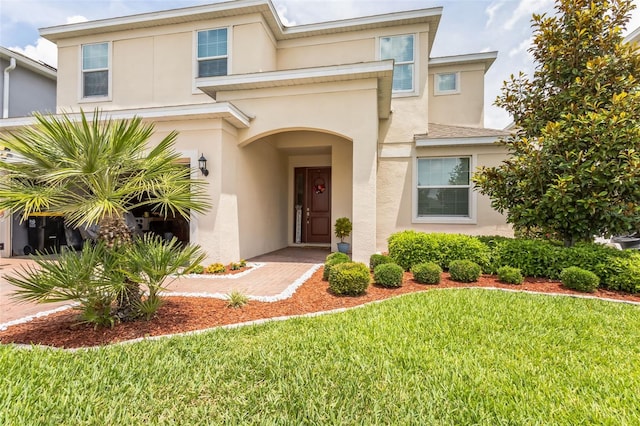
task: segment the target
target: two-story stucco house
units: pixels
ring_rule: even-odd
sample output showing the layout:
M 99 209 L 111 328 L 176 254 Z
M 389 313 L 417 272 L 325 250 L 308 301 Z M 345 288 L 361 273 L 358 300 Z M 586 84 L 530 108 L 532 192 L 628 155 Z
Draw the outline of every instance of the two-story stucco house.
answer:
M 345 215 L 353 220 L 352 253 L 354 260 L 367 260 L 372 253 L 385 249 L 388 235 L 403 229 L 481 234 L 509 233 L 504 217 L 491 209 L 489 200 L 475 193 L 469 176 L 476 166 L 497 164 L 507 153 L 493 141 L 504 132 L 483 128 L 484 75 L 496 58 L 497 52 L 430 58 L 442 11 L 441 7 L 290 27 L 283 26 L 270 0 L 239 0 L 207 5 L 44 28 L 40 34 L 58 45 L 58 112 L 101 109 L 120 119 L 137 115 L 155 123 L 157 139 L 176 129 L 179 133 L 177 148 L 198 175 L 208 181 L 213 207 L 209 213 L 190 217 L 185 238 L 204 247 L 211 259 L 224 262 L 247 258 L 288 246 L 321 244 L 335 247 L 334 220 Z M 197 168 L 200 157 L 206 158 L 206 177 Z

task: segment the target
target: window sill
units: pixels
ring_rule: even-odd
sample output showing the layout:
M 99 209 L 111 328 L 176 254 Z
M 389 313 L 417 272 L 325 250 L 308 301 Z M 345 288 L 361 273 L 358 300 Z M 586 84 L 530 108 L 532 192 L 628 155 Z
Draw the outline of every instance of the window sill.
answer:
M 477 220 L 475 218 L 467 217 L 458 217 L 436 216 L 431 217 L 413 217 L 412 223 L 419 224 L 466 224 L 473 225 L 477 224 Z
M 97 96 L 95 97 L 88 97 L 82 98 L 78 100 L 78 103 L 84 103 L 82 104 L 89 103 L 110 102 L 112 101 L 112 100 L 111 96 Z
M 434 92 L 434 96 L 443 96 L 452 95 L 456 95 L 460 94 L 460 90 L 453 90 L 451 91 L 440 91 Z

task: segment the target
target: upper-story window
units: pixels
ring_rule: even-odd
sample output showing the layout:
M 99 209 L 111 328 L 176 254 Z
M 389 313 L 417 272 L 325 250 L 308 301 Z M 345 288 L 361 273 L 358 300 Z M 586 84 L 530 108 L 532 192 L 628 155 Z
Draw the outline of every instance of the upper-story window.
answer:
M 109 90 L 109 43 L 103 43 L 82 45 L 82 97 L 101 97 L 108 96 Z
M 198 71 L 198 77 L 220 76 L 227 75 L 228 69 L 228 47 L 227 28 L 200 31 L 197 32 L 197 49 Z
M 442 73 L 436 74 L 434 82 L 435 87 L 434 94 L 455 94 L 460 92 L 460 87 L 459 74 L 457 71 L 452 73 Z
M 410 92 L 414 91 L 415 58 L 414 41 L 414 34 L 407 35 L 380 37 L 380 60 L 392 59 L 396 62 L 394 63 L 393 88 L 393 92 Z

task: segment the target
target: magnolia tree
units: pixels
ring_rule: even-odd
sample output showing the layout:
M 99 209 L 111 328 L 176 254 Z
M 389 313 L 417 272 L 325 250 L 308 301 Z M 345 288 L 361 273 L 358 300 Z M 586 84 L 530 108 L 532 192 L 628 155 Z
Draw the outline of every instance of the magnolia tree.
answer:
M 522 73 L 505 82 L 495 105 L 505 108 L 514 118 L 516 133 L 501 141 L 509 150 L 510 157 L 497 167 L 482 168 L 475 174 L 474 181 L 480 192 L 489 196 L 495 209 L 506 214 L 508 222 L 518 229 L 536 228 L 560 236 L 569 247 L 579 240 L 633 232 L 640 229 L 640 96 L 639 90 L 640 59 L 635 46 L 624 43 L 621 33 L 630 18 L 630 11 L 635 7 L 630 0 L 558 0 L 553 16 L 533 15 L 534 40 L 531 52 L 537 64 L 532 79 Z

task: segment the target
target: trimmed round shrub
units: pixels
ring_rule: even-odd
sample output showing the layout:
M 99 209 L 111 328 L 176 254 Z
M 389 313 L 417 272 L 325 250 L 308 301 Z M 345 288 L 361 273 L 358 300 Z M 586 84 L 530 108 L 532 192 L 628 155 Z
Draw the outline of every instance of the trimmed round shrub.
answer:
M 347 254 L 340 252 L 333 252 L 326 256 L 325 262 L 335 259 L 342 259 L 348 261 L 350 261 L 351 260 L 349 256 Z
M 508 266 L 504 266 L 499 268 L 497 272 L 498 277 L 499 281 L 509 284 L 522 284 L 524 280 L 520 268 L 515 268 Z
M 205 268 L 203 265 L 199 264 L 195 266 L 194 266 L 191 272 L 193 274 L 203 274 L 205 270 Z
M 594 292 L 598 286 L 600 281 L 597 275 L 590 271 L 575 266 L 563 269 L 560 274 L 560 278 L 563 284 L 568 288 L 583 292 Z
M 482 270 L 480 266 L 476 263 L 469 260 L 453 260 L 449 265 L 449 273 L 452 280 L 462 282 L 473 282 L 477 281 L 481 274 Z
M 384 263 L 376 266 L 374 270 L 374 282 L 384 287 L 393 288 L 401 287 L 403 283 L 403 279 L 404 271 L 402 267 L 394 263 Z
M 351 260 L 348 255 L 340 252 L 335 252 L 328 255 L 325 262 L 324 266 L 323 275 L 323 280 L 326 281 L 329 279 L 329 275 L 333 266 L 343 263 L 350 262 Z
M 441 281 L 442 268 L 437 264 L 433 262 L 425 262 L 412 266 L 411 271 L 415 281 L 425 284 L 437 284 Z
M 378 265 L 390 263 L 394 263 L 392 258 L 390 256 L 381 254 L 374 254 L 370 256 L 370 260 L 369 265 L 371 270 L 373 271 Z
M 329 277 L 329 287 L 332 292 L 339 295 L 360 295 L 365 293 L 370 283 L 371 279 L 370 270 L 364 263 L 354 262 L 347 262 L 338 264 L 332 267 Z

